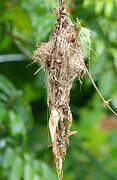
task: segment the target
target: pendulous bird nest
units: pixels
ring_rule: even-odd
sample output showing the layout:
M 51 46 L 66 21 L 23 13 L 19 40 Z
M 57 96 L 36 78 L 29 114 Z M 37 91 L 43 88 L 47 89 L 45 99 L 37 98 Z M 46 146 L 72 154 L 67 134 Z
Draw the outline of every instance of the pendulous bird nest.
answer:
M 92 81 L 92 79 L 85 65 L 82 53 L 81 42 L 80 44 L 79 35 L 80 31 L 77 25 L 72 23 L 69 17 L 69 13 L 65 5 L 64 1 L 58 10 L 54 9 L 56 16 L 56 20 L 54 29 L 50 37 L 49 42 L 41 44 L 39 48 L 33 53 L 32 58 L 33 62 L 39 62 L 44 70 L 46 75 L 46 82 L 48 97 L 48 104 L 50 117 L 49 120 L 49 125 L 50 133 L 52 141 L 53 153 L 55 155 L 56 163 L 56 167 L 59 179 L 60 180 L 62 179 L 62 162 L 66 153 L 66 145 L 69 144 L 69 137 L 76 132 L 71 132 L 70 129 L 72 121 L 72 114 L 69 106 L 70 96 L 70 91 L 73 81 L 77 77 L 80 81 L 86 72 Z M 101 97 L 107 107 L 108 105 L 108 101 L 105 101 L 103 97 Z M 95 88 L 97 88 L 93 81 Z M 99 93 L 100 96 L 100 92 Z

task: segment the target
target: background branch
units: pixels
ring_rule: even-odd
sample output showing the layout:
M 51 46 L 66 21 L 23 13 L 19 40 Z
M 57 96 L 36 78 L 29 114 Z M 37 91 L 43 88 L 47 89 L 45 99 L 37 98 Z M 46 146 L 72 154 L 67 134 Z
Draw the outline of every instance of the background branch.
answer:
M 0 55 L 0 63 L 7 62 L 18 61 L 22 61 L 26 60 L 27 57 L 23 54 L 6 54 L 4 55 Z
M 10 31 L 7 31 L 7 33 L 13 40 L 17 40 L 23 43 L 27 44 L 31 46 L 35 46 L 35 43 L 31 42 L 20 37 L 11 33 Z

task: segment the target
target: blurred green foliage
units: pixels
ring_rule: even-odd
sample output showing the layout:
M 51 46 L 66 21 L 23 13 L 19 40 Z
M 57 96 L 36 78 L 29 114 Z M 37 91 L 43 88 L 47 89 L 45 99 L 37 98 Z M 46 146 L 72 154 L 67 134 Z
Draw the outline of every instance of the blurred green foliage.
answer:
M 48 115 L 46 88 L 44 82 L 44 76 L 41 71 L 34 76 L 35 71 L 38 69 L 39 64 L 26 67 L 30 62 L 29 57 L 35 49 L 35 43 L 44 42 L 48 40 L 54 26 L 55 16 L 52 9 L 57 6 L 57 0 L 6 0 L 0 0 L 0 62 L 3 55 L 12 54 L 16 55 L 20 53 L 25 55 L 24 61 L 8 62 L 7 55 L 5 61 L 0 64 L 0 180 L 57 180 L 54 159 L 51 150 L 48 146 L 51 142 L 49 135 L 48 124 Z M 73 85 L 71 92 L 71 101 L 70 105 L 73 113 L 73 118 L 72 129 L 79 132 L 71 137 L 64 163 L 64 180 L 117 180 L 117 120 L 109 110 L 103 106 L 101 101 L 88 78 L 85 78 L 82 85 L 77 81 Z M 85 59 L 86 64 L 101 92 L 107 99 L 111 97 L 111 106 L 117 113 L 117 0 L 68 0 L 66 4 L 70 7 L 71 13 L 71 18 L 74 23 L 77 23 L 77 17 L 82 26 L 90 29 L 90 37 L 85 30 L 82 38 L 91 38 L 84 51 Z M 90 48 L 90 51 L 86 51 Z

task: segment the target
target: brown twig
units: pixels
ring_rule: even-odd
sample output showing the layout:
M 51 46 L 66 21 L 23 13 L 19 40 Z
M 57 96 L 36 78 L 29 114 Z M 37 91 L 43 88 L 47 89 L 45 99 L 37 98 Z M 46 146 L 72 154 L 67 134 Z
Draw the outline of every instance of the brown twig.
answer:
M 20 41 L 14 40 L 14 42 L 17 47 L 26 57 L 30 57 L 31 54 L 29 50 L 25 48 L 24 47 Z
M 61 7 L 63 2 L 61 1 L 63 0 L 59 0 L 59 9 Z
M 108 110 L 109 108 L 111 112 L 117 117 L 117 113 L 109 106 L 109 102 L 112 100 L 105 100 L 104 98 L 97 87 L 94 81 L 87 68 L 86 69 L 86 65 L 85 67 L 86 71 L 88 76 L 92 83 L 97 92 L 102 100 L 104 104 L 104 105 L 108 107 Z
M 33 46 L 35 46 L 35 43 L 31 42 L 20 37 L 11 33 L 10 31 L 7 31 L 7 33 L 12 39 L 17 40 L 23 43 Z

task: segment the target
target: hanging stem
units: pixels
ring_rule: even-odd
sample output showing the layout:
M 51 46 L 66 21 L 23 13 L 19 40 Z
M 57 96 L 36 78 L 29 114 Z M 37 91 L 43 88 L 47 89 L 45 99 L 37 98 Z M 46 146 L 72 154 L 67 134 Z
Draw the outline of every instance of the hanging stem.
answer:
M 63 3 L 63 0 L 59 0 L 59 8 L 61 8 Z
M 109 101 L 111 101 L 111 99 L 109 100 L 105 100 L 104 98 L 97 87 L 94 81 L 87 68 L 86 69 L 86 65 L 85 67 L 87 74 L 91 81 L 94 87 L 101 98 L 104 104 L 104 105 L 108 107 L 108 110 L 109 108 L 111 112 L 117 117 L 117 113 L 109 106 Z

